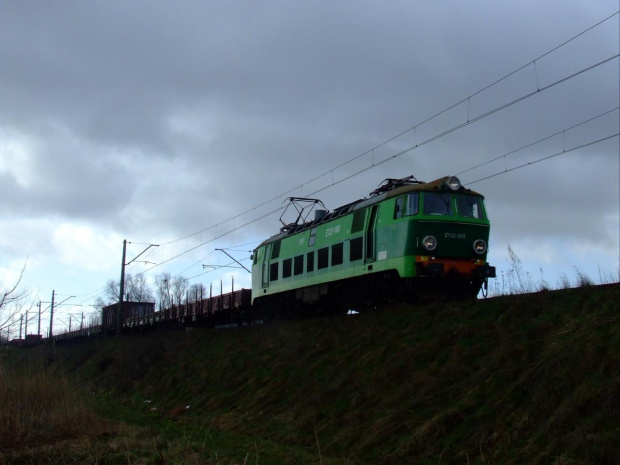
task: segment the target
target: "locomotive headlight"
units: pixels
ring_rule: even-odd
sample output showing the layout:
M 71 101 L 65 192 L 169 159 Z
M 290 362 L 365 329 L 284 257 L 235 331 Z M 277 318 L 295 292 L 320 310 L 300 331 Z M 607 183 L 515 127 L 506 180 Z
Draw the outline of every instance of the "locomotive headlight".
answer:
M 446 184 L 449 189 L 453 191 L 456 191 L 460 189 L 461 185 L 461 183 L 459 179 L 455 176 L 452 176 L 447 179 Z
M 423 238 L 422 244 L 425 249 L 429 251 L 434 251 L 437 246 L 437 239 L 433 236 L 430 235 Z
M 473 243 L 473 247 L 474 251 L 478 254 L 484 254 L 487 250 L 487 245 L 485 241 L 480 239 L 478 239 Z

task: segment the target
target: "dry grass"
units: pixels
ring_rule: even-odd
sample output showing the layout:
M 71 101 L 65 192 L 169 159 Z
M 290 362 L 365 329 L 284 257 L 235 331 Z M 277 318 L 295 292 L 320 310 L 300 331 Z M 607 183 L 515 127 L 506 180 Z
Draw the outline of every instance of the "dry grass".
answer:
M 133 460 L 136 451 L 143 451 L 142 456 L 156 452 L 150 436 L 146 437 L 137 429 L 101 418 L 89 407 L 88 403 L 64 375 L 39 363 L 24 366 L 22 361 L 9 364 L 0 359 L 0 447 L 0 464 L 38 463 L 53 464 L 140 463 Z
M 158 427 L 143 427 L 101 417 L 90 406 L 90 400 L 77 391 L 74 383 L 65 375 L 40 363 L 25 364 L 19 353 L 19 359 L 8 363 L 0 352 L 0 465 L 37 464 L 67 465 L 72 464 L 149 464 L 158 465 L 180 463 L 190 465 L 213 464 L 237 465 L 258 462 L 258 450 L 246 452 L 240 460 L 237 455 L 217 448 L 209 431 L 202 427 L 194 429 L 189 425 L 182 435 L 171 437 Z M 171 411 L 169 416 L 177 420 L 186 415 L 188 409 L 183 406 Z
M 544 279 L 544 273 L 541 267 L 539 270 L 540 274 L 540 280 L 536 280 L 533 276 L 525 267 L 523 263 L 511 245 L 508 245 L 506 258 L 508 265 L 508 270 L 498 270 L 498 277 L 489 283 L 489 296 L 493 297 L 534 293 L 552 290 L 556 290 L 585 287 L 597 285 L 613 284 L 620 282 L 620 265 L 616 274 L 612 272 L 603 272 L 599 266 L 598 275 L 598 280 L 592 278 L 583 271 L 577 267 L 573 267 L 575 275 L 573 280 L 563 272 L 557 279 L 555 286 Z
M 94 414 L 77 395 L 65 377 L 51 370 L 28 368 L 19 369 L 0 364 L 0 432 L 0 447 L 4 448 L 31 444 L 42 439 L 49 440 L 59 440 L 79 434 L 86 430 L 92 430 L 93 425 L 98 424 Z

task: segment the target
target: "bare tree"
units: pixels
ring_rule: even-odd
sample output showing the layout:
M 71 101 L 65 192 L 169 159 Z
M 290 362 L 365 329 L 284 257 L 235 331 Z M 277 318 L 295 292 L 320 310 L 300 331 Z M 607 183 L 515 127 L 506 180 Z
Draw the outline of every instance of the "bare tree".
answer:
M 166 309 L 170 308 L 174 305 L 178 305 L 184 302 L 188 288 L 188 279 L 181 276 L 172 277 L 170 273 L 165 272 L 155 276 L 155 283 L 157 296 L 159 300 L 159 309 Z
M 155 277 L 155 282 L 157 295 L 159 299 L 160 305 L 160 310 L 171 308 L 172 304 L 171 282 L 172 278 L 170 273 L 165 272 L 160 274 Z
M 188 298 L 190 302 L 197 302 L 208 296 L 205 286 L 197 283 L 190 286 L 188 290 Z
M 98 310 L 100 313 L 103 308 L 104 307 L 108 305 L 109 304 L 105 301 L 103 299 L 100 295 L 95 301 L 95 304 L 93 305 L 97 311 Z
M 145 276 L 141 274 L 134 276 L 127 274 L 125 278 L 124 300 L 128 301 L 141 302 L 153 301 L 154 299 L 153 293 Z M 105 284 L 104 293 L 108 304 L 118 302 L 120 289 L 120 282 L 115 280 L 111 279 Z
M 149 302 L 154 301 L 153 293 L 144 274 L 140 274 L 135 276 L 128 275 L 126 279 L 126 287 L 125 292 L 128 300 L 138 302 Z
M 119 282 L 113 279 L 111 279 L 106 282 L 104 289 L 104 293 L 106 300 L 106 304 L 110 304 L 118 301 L 119 297 Z
M 188 279 L 181 276 L 175 276 L 172 281 L 170 286 L 173 297 L 173 303 L 177 305 L 181 304 L 186 296 L 187 288 L 188 290 L 189 283 Z
M 26 263 L 25 263 L 16 281 L 11 285 L 6 286 L 0 280 L 0 334 L 3 338 L 8 339 L 11 326 L 12 327 L 19 324 L 19 315 L 33 308 L 34 302 L 29 300 L 31 292 L 27 290 L 20 289 L 20 285 L 26 268 Z

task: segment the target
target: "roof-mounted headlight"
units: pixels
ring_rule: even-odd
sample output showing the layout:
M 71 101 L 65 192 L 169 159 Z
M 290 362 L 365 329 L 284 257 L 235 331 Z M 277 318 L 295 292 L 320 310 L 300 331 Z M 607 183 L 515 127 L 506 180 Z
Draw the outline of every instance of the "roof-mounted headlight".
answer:
M 434 236 L 430 235 L 423 238 L 422 244 L 425 249 L 429 251 L 434 251 L 437 246 L 437 240 Z
M 450 190 L 454 191 L 458 191 L 461 187 L 461 183 L 459 179 L 455 176 L 450 176 L 446 181 L 446 185 Z

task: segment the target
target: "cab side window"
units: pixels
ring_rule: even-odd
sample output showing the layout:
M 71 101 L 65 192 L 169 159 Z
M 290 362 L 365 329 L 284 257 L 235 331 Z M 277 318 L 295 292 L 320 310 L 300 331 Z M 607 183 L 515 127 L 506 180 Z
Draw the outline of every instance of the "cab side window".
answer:
M 394 214 L 393 218 L 395 219 L 399 219 L 403 217 L 404 216 L 405 198 L 404 196 L 396 199 L 395 204 L 394 210 Z
M 406 215 L 409 216 L 418 214 L 419 210 L 419 194 L 417 193 L 410 193 L 407 198 Z

